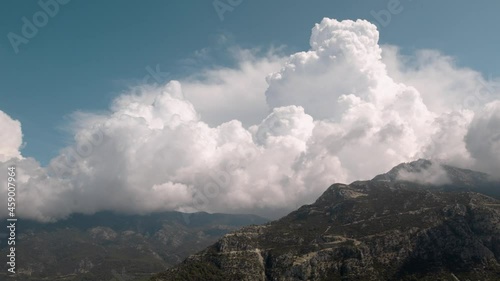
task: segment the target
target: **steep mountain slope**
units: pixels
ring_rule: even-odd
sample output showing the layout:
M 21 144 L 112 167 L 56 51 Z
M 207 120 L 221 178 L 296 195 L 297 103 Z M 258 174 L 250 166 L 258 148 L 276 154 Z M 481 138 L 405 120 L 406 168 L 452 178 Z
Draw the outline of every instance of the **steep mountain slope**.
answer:
M 152 278 L 156 281 L 189 280 L 274 280 L 278 281 L 315 280 L 500 280 L 500 201 L 482 194 L 454 189 L 475 188 L 475 184 L 488 181 L 480 173 L 451 167 L 445 169 L 447 174 L 446 184 L 416 183 L 400 179 L 400 175 L 408 172 L 413 174 L 428 171 L 430 166 L 424 159 L 397 167 L 387 174 L 378 176 L 370 181 L 358 181 L 349 185 L 335 184 L 328 188 L 315 203 L 303 206 L 280 220 L 260 226 L 252 226 L 226 235 L 215 244 L 185 260 L 182 264 Z M 491 183 L 488 188 L 499 189 L 499 185 Z
M 143 280 L 155 272 L 161 271 L 181 261 L 189 255 L 201 250 L 214 242 L 223 235 L 246 225 L 264 223 L 268 221 L 258 216 L 201 213 L 187 214 L 176 212 L 168 212 L 145 215 L 126 215 L 102 212 L 92 215 L 84 215 L 76 214 L 65 220 L 46 224 L 23 220 L 18 221 L 17 238 L 17 256 L 19 263 L 17 268 L 19 280 L 129 280 Z M 0 263 L 6 264 L 6 255 L 1 255 Z M 2 276 L 7 271 L 0 273 L 0 280 L 4 280 Z

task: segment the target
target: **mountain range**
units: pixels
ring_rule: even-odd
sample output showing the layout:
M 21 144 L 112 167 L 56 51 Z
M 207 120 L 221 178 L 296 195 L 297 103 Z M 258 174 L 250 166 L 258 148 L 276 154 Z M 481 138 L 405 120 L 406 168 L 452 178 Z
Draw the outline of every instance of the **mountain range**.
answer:
M 388 172 L 366 181 L 357 181 L 350 184 L 333 184 L 312 204 L 303 206 L 280 219 L 261 225 L 249 226 L 225 235 L 214 244 L 188 258 L 178 265 L 153 277 L 152 281 L 204 281 L 227 280 L 256 281 L 260 280 L 287 281 L 309 280 L 313 281 L 340 280 L 442 280 L 458 281 L 473 280 L 500 280 L 500 183 L 486 174 L 423 160 L 400 164 Z
M 91 215 L 75 214 L 66 219 L 51 223 L 44 223 L 20 219 L 17 224 L 17 280 L 24 281 L 33 280 L 73 280 L 106 281 L 116 280 L 120 281 L 147 280 L 152 274 L 166 269 L 180 262 L 189 255 L 201 250 L 213 243 L 223 235 L 246 225 L 264 223 L 269 220 L 253 215 L 241 215 L 198 213 L 165 212 L 146 215 L 129 215 L 110 212 L 101 212 Z M 7 270 L 0 272 L 0 280 L 16 280 L 12 278 L 6 279 Z M 7 259 L 6 255 L 0 255 L 0 263 L 6 264 Z M 7 253 L 7 243 L 2 242 L 2 253 Z

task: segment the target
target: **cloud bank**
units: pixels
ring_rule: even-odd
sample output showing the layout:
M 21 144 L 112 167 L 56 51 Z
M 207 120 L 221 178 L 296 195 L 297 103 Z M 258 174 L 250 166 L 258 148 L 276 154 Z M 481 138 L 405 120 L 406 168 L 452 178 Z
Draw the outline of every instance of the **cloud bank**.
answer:
M 104 210 L 138 213 L 168 210 L 246 213 L 250 212 L 273 217 L 315 200 L 330 184 L 370 178 L 402 162 L 425 158 L 495 174 L 500 168 L 500 98 L 496 81 L 484 80 L 479 72 L 456 66 L 452 59 L 434 51 L 422 51 L 411 57 L 403 57 L 396 47 L 378 45 L 379 34 L 375 26 L 367 21 L 339 21 L 325 18 L 312 29 L 309 50 L 284 57 L 269 55 L 263 57 L 241 56 L 237 68 L 206 70 L 199 75 L 161 85 L 140 85 L 115 99 L 107 115 L 81 112 L 74 115 L 74 145 L 66 148 L 44 168 L 31 158 L 23 158 L 18 150 L 22 142 L 21 124 L 0 111 L 0 123 L 4 136 L 0 154 L 0 168 L 4 170 L 11 164 L 18 167 L 18 214 L 22 217 L 46 221 L 57 220 L 74 212 L 89 213 Z M 0 209 L 7 210 L 6 202 L 0 202 Z M 0 173 L 0 180 L 5 182 L 5 175 Z
M 0 113 L 0 139 L 2 140 L 2 144 L 0 147 L 0 162 L 4 162 L 12 158 L 20 158 L 21 156 L 19 151 L 22 143 L 22 138 L 21 125 L 19 121 L 13 119 L 1 110 Z

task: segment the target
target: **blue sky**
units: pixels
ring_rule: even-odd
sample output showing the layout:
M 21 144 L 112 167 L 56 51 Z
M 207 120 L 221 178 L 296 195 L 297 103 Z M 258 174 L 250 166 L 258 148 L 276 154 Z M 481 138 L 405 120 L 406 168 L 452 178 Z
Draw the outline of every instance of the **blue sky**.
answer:
M 23 155 L 33 157 L 46 164 L 72 137 L 64 131 L 69 115 L 76 111 L 102 111 L 107 109 L 111 101 L 130 84 L 134 84 L 148 74 L 146 68 L 159 66 L 161 71 L 169 72 L 172 78 L 180 78 L 197 70 L 186 63 L 186 59 L 195 58 L 195 52 L 207 48 L 218 48 L 221 34 L 230 39 L 230 44 L 248 48 L 278 46 L 284 45 L 287 54 L 307 49 L 311 28 L 324 17 L 340 19 L 365 19 L 378 23 L 371 12 L 386 9 L 390 1 L 283 1 L 245 0 L 231 11 L 224 13 L 224 21 L 220 19 L 211 1 L 73 1 L 60 6 L 60 10 L 28 43 L 19 45 L 19 53 L 15 53 L 7 36 L 10 31 L 21 35 L 22 17 L 30 19 L 41 9 L 36 1 L 3 1 L 0 5 L 0 83 L 0 109 L 21 122 L 26 145 L 22 150 Z M 420 49 L 436 49 L 457 59 L 458 64 L 478 70 L 485 75 L 498 76 L 500 63 L 497 13 L 500 9 L 500 1 L 417 1 L 405 0 L 400 3 L 402 11 L 393 15 L 387 27 L 379 25 L 380 43 L 400 46 L 407 53 Z M 211 67 L 230 63 L 222 52 L 215 52 L 212 59 L 199 62 L 198 67 Z

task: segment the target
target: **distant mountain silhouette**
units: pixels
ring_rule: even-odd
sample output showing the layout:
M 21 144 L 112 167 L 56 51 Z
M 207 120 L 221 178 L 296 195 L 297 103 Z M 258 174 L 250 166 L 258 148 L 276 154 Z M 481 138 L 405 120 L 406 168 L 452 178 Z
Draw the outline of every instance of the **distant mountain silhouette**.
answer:
M 213 243 L 224 234 L 246 225 L 266 223 L 266 219 L 252 215 L 236 215 L 224 214 L 165 212 L 146 215 L 127 215 L 108 212 L 100 212 L 93 215 L 74 214 L 67 219 L 51 223 L 42 223 L 26 220 L 18 221 L 17 235 L 18 241 L 16 247 L 18 260 L 17 271 L 18 280 L 26 281 L 31 280 L 112 280 L 127 281 L 148 279 L 153 273 L 164 270 L 178 263 L 188 256 Z M 0 273 L 0 280 L 7 280 L 6 271 Z M 1 255 L 0 263 L 7 264 L 6 255 Z M 4 247 L 1 252 L 8 253 Z M 7 246 L 5 242 L 2 247 Z

